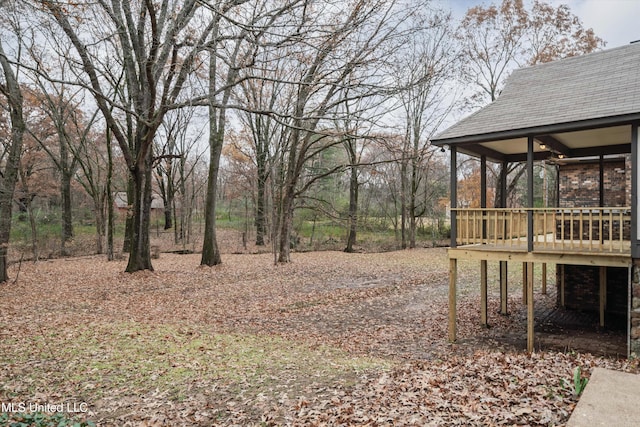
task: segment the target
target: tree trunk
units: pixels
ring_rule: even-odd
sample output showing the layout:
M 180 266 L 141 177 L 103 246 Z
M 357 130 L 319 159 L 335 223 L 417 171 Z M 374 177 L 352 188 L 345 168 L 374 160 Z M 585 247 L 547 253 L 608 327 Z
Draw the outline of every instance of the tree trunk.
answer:
M 407 232 L 406 228 L 407 216 L 407 204 L 406 195 L 407 187 L 406 183 L 407 179 L 406 180 L 407 167 L 406 160 L 402 159 L 400 174 L 401 186 L 401 192 L 400 196 L 401 200 L 401 248 L 406 250 L 407 244 Z
M 63 256 L 68 255 L 66 249 L 66 242 L 73 238 L 72 210 L 71 189 L 71 183 L 72 175 L 70 175 L 68 170 L 63 169 L 61 172 L 61 186 L 62 212 L 61 211 L 62 219 L 61 244 L 61 251 Z M 65 144 L 60 141 L 61 146 Z
M 278 248 L 278 254 L 277 263 L 287 263 L 291 261 L 290 255 L 291 241 L 291 233 L 293 225 L 294 201 L 294 193 L 293 186 L 290 182 L 283 193 L 281 218 L 279 226 L 280 232 Z
M 39 260 L 38 240 L 37 227 L 32 207 L 32 203 L 33 197 L 30 192 L 28 184 L 28 179 L 25 171 L 21 168 L 19 171 L 22 190 L 24 193 L 24 197 L 20 199 L 25 201 L 23 204 L 28 216 L 29 220 L 31 235 L 31 248 L 34 263 Z
M 135 187 L 136 187 L 132 173 L 129 172 L 127 182 L 127 192 L 126 190 L 127 204 L 128 208 L 126 213 L 125 222 L 125 229 L 123 245 L 122 251 L 125 253 L 129 253 L 131 251 L 131 247 L 133 239 L 134 225 L 134 212 L 133 207 L 135 204 L 136 197 L 135 192 Z
M 408 210 L 409 216 L 409 248 L 413 250 L 416 246 L 416 233 L 417 223 L 416 219 L 417 213 L 417 203 L 416 198 L 419 184 L 418 179 L 418 165 L 416 160 L 417 152 L 417 147 L 414 147 L 414 156 L 411 162 L 411 180 L 409 184 L 410 193 Z
M 168 201 L 164 204 L 164 229 L 167 230 L 172 228 L 173 226 L 173 215 L 172 202 Z
M 103 254 L 103 240 L 105 229 L 104 198 L 101 197 L 100 200 L 94 200 L 95 217 L 96 235 L 96 254 Z
M 166 190 L 162 193 L 163 198 L 164 212 L 164 229 L 167 230 L 173 228 L 173 201 L 175 196 L 175 192 L 173 180 L 173 168 L 172 163 L 170 158 L 167 162 L 166 173 L 167 181 Z
M 182 234 L 182 221 L 179 220 L 178 216 L 176 202 L 174 197 L 174 199 L 172 207 L 174 230 L 174 243 L 177 244 L 180 242 L 180 234 Z
M 256 229 L 256 246 L 265 246 L 266 224 L 266 184 L 267 178 L 266 155 L 260 152 L 257 156 L 257 203 L 255 223 Z
M 208 85 L 210 104 L 208 109 L 209 119 L 209 131 L 210 163 L 209 167 L 205 211 L 205 226 L 201 265 L 214 266 L 222 263 L 221 253 L 218 248 L 216 230 L 216 207 L 218 187 L 218 177 L 220 165 L 220 159 L 224 142 L 226 118 L 226 109 L 213 106 L 216 100 L 217 59 L 215 55 L 211 53 L 209 65 L 209 80 Z M 232 68 L 227 74 L 225 81 L 226 88 L 223 93 L 220 105 L 227 105 L 230 97 L 232 88 L 238 73 L 238 68 Z
M 8 261 L 7 257 L 11 228 L 13 205 L 13 200 L 15 185 L 18 179 L 18 175 L 23 137 L 25 126 L 22 116 L 22 97 L 20 93 L 18 98 L 20 103 L 19 106 L 11 106 L 12 134 L 12 141 L 4 172 L 0 177 L 0 283 L 8 281 Z
M 185 173 L 185 161 L 183 157 L 180 160 L 180 182 L 179 180 L 180 188 L 179 231 L 177 221 L 178 223 L 177 213 L 178 211 L 174 205 L 174 213 L 176 213 L 176 224 L 175 228 L 177 233 L 175 243 L 183 242 L 183 247 L 188 242 L 187 227 L 186 222 L 188 217 L 190 221 L 191 216 L 186 213 L 190 213 L 193 207 L 193 200 L 190 200 L 187 204 L 187 197 L 186 182 L 188 178 Z
M 349 229 L 346 247 L 344 251 L 350 253 L 354 251 L 353 247 L 356 242 L 357 227 L 358 207 L 358 196 L 359 186 L 357 169 L 353 161 L 351 166 L 349 200 Z
M 71 183 L 74 173 L 73 161 L 69 165 L 68 140 L 63 133 L 59 131 L 60 139 L 59 144 L 61 183 L 61 192 L 62 210 L 61 214 L 62 224 L 61 247 L 62 255 L 67 255 L 65 245 L 67 241 L 73 238 L 72 207 Z
M 409 227 L 409 248 L 411 249 L 415 249 L 416 247 L 417 219 L 414 212 L 415 212 L 415 208 L 412 206 L 410 210 Z
M 5 168 L 0 177 L 0 283 L 6 282 L 8 278 L 8 262 L 7 257 L 11 228 L 13 200 L 15 186 L 18 179 L 23 137 L 26 128 L 22 112 L 23 100 L 21 91 L 14 72 L 6 56 L 0 39 L 0 64 L 4 75 L 7 103 L 10 111 L 11 131 L 11 144 L 8 148 L 8 155 L 5 161 Z
M 114 261 L 114 243 L 113 239 L 114 235 L 114 205 L 112 185 L 113 169 L 113 156 L 111 142 L 111 133 L 108 127 L 107 130 L 107 155 L 108 159 L 106 188 L 107 218 L 107 257 L 108 261 Z
M 128 264 L 125 271 L 132 272 L 143 270 L 149 270 L 153 271 L 153 267 L 151 263 L 149 234 L 150 224 L 151 192 L 151 177 L 150 160 L 151 154 L 149 151 L 145 160 L 132 171 L 134 194 L 132 223 L 130 248 Z
M 205 215 L 205 226 L 201 265 L 214 266 L 222 263 L 221 254 L 218 248 L 216 230 L 216 217 L 217 187 L 221 153 L 223 143 L 222 136 L 218 134 L 218 137 L 214 137 L 215 141 L 210 141 L 210 160 L 206 198 Z

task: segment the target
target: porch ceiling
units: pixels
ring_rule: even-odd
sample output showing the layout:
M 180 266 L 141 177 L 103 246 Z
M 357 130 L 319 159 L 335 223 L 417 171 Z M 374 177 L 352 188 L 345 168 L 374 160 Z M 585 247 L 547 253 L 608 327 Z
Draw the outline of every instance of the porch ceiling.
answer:
M 539 135 L 534 138 L 534 152 L 536 160 L 563 157 L 578 157 L 627 153 L 631 153 L 631 125 L 617 126 Z M 484 142 L 460 144 L 459 151 L 475 156 L 485 155 L 492 161 L 525 161 L 527 150 L 527 136 L 517 138 L 502 139 Z

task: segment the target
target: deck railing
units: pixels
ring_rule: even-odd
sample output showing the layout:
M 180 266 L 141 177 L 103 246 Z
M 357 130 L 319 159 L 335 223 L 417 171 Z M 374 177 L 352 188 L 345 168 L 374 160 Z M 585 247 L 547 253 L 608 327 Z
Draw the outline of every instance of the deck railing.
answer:
M 457 245 L 485 244 L 504 247 L 521 247 L 531 240 L 535 250 L 591 251 L 606 252 L 626 252 L 630 250 L 630 232 L 631 226 L 630 207 L 612 207 L 590 208 L 506 208 L 457 208 Z M 533 228 L 533 236 L 528 236 L 528 212 L 532 212 Z

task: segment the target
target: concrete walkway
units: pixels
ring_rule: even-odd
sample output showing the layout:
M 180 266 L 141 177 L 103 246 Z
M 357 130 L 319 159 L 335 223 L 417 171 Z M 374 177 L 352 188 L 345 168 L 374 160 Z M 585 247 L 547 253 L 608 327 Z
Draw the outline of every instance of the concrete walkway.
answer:
M 640 425 L 640 375 L 626 373 L 600 368 L 595 368 L 581 397 L 568 422 L 566 427 L 582 427 L 611 426 L 622 427 L 626 426 L 633 427 Z

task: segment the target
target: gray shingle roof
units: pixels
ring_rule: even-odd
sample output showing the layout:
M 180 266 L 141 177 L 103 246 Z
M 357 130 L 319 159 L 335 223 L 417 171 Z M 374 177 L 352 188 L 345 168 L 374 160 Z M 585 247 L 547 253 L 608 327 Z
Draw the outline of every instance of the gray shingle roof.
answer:
M 554 125 L 640 113 L 640 42 L 616 48 L 566 59 L 514 71 L 507 81 L 504 90 L 496 101 L 457 123 L 435 137 L 432 141 L 442 143 L 469 136 L 528 129 Z

